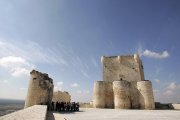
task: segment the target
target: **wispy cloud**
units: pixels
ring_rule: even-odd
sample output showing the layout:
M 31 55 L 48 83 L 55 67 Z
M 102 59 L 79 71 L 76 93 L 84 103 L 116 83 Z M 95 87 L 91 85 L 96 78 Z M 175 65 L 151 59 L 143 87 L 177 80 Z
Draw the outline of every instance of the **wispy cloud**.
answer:
M 55 84 L 54 89 L 54 91 L 62 91 L 63 89 L 63 84 L 65 84 L 61 81 L 59 81 Z
M 160 80 L 156 78 L 156 79 L 153 80 L 157 83 L 160 83 Z
M 57 84 L 58 86 L 62 86 L 64 84 L 62 83 L 64 82 L 61 81 L 57 82 Z
M 81 73 L 84 77 L 89 78 L 90 77 L 87 72 L 89 69 L 89 65 L 85 62 L 78 56 L 75 56 L 73 60 L 72 58 L 71 64 L 75 69 L 80 70 Z
M 67 65 L 67 61 L 66 61 L 61 53 L 57 50 L 53 48 L 48 48 L 47 46 L 45 50 L 44 47 L 36 42 L 32 41 L 25 41 L 22 43 L 15 42 L 17 43 L 8 42 L 8 40 L 0 39 L 0 50 L 1 48 L 0 55 L 1 57 L 12 56 L 19 56 L 29 61 L 34 62 L 48 63 L 53 64 L 58 64 Z
M 77 101 L 86 102 L 90 102 L 92 99 L 92 95 L 91 95 L 89 90 L 78 90 L 73 93 L 75 94 L 72 94 L 72 101 Z
M 75 83 L 71 84 L 71 88 L 72 87 L 76 88 L 79 87 L 79 84 Z
M 77 90 L 77 93 L 80 94 L 85 95 L 87 95 L 91 92 L 88 90 L 83 90 L 85 91 L 79 90 Z
M 180 84 L 179 84 L 175 82 L 171 82 L 167 87 L 164 93 L 162 94 L 164 95 L 168 97 L 169 97 L 173 98 L 173 95 L 176 95 L 174 97 L 177 96 L 179 96 L 180 95 L 179 92 L 180 88 Z
M 146 57 L 158 59 L 164 59 L 169 57 L 170 56 L 168 52 L 169 51 L 164 51 L 161 53 L 151 51 L 147 49 L 146 50 L 142 52 L 142 55 Z
M 179 88 L 179 85 L 177 83 L 173 82 L 171 82 L 167 88 L 170 90 L 175 90 Z
M 4 57 L 0 58 L 0 66 L 8 70 L 8 71 L 12 76 L 17 77 L 21 77 L 25 75 L 26 76 L 28 76 L 30 71 L 35 68 L 35 65 L 32 64 L 28 62 L 28 61 L 21 57 L 11 56 L 6 56 L 8 57 Z
M 86 90 L 85 93 L 88 94 L 91 92 L 88 90 Z
M 72 65 L 77 68 L 86 68 L 84 64 L 85 64 L 81 59 L 79 56 L 74 56 L 71 62 Z
M 165 95 L 169 97 L 175 93 L 171 90 L 166 90 L 163 95 Z
M 140 42 L 138 42 L 137 51 L 140 56 L 142 56 L 143 48 L 142 43 Z
M 158 93 L 159 91 L 160 90 L 155 90 L 157 89 L 153 90 L 154 93 Z
M 27 88 L 25 87 L 21 87 L 20 90 L 27 90 Z
M 2 83 L 6 83 L 5 84 L 9 82 L 8 80 L 0 80 L 1 85 Z
M 98 65 L 95 59 L 93 58 L 91 58 L 91 60 L 92 64 L 96 67 L 98 67 Z
M 83 91 L 81 90 L 77 90 L 77 93 L 80 94 L 89 94 L 91 92 L 88 90 Z
M 8 83 L 8 80 L 3 80 L 4 83 Z
M 82 91 L 80 90 L 77 91 L 78 94 L 82 94 Z
M 166 85 L 163 89 L 159 88 L 160 89 L 155 89 L 153 90 L 155 98 L 155 99 L 158 103 L 159 100 L 159 102 L 168 103 L 177 103 L 179 102 L 179 98 L 178 98 L 180 95 L 179 90 L 180 92 L 180 84 L 176 82 L 170 82 L 170 83 Z
M 86 78 L 90 78 L 87 72 L 83 70 L 81 70 L 82 75 L 86 77 Z

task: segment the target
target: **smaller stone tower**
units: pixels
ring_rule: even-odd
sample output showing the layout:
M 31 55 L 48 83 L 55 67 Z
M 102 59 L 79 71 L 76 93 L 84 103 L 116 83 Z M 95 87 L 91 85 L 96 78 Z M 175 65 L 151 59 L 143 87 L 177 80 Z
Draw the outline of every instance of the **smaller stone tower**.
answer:
M 114 108 L 117 109 L 127 109 L 131 108 L 130 99 L 130 90 L 129 92 L 130 87 L 130 83 L 128 81 L 122 80 L 117 80 L 119 81 L 114 81 L 113 83 L 114 99 Z
M 48 109 L 49 108 L 51 107 L 51 103 L 53 94 L 53 87 L 54 89 L 53 80 L 47 75 L 49 74 L 38 72 L 40 71 L 32 70 L 30 73 L 30 78 L 28 90 L 27 97 L 26 99 L 24 108 L 25 108 L 35 105 L 48 105 Z
M 95 104 L 93 104 L 95 108 L 105 108 L 106 104 L 105 106 L 105 97 L 106 99 L 105 92 L 105 83 L 102 81 L 95 81 L 94 85 L 94 89 L 93 92 L 94 90 L 93 103 Z
M 143 109 L 153 109 L 155 108 L 154 99 L 152 85 L 151 81 L 147 80 L 143 80 L 145 81 L 141 81 L 137 82 L 137 88 L 139 91 L 140 108 Z
M 63 91 L 57 91 L 53 93 L 53 96 L 52 101 L 55 102 L 71 102 L 71 95 L 66 91 L 61 92 Z

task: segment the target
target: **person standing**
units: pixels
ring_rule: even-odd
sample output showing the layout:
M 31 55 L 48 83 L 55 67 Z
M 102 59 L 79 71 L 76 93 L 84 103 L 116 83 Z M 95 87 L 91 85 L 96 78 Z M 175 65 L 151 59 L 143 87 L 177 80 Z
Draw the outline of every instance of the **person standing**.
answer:
M 51 106 L 51 110 L 54 111 L 54 102 L 52 100 Z

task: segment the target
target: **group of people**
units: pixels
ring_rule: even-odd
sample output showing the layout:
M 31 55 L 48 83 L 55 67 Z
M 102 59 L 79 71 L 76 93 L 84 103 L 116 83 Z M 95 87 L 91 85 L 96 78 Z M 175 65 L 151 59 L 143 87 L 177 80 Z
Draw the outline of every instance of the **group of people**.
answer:
M 51 110 L 56 111 L 79 111 L 79 103 L 71 102 L 52 102 L 51 105 Z

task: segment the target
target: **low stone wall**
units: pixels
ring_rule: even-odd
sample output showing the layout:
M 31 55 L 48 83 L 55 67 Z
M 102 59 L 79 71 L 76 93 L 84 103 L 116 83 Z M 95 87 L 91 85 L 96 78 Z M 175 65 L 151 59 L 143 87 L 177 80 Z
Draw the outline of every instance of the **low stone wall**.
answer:
M 93 105 L 89 103 L 80 103 L 79 106 L 80 104 L 80 108 L 93 108 Z
M 155 102 L 155 109 L 162 110 L 163 110 L 174 109 L 170 107 L 171 105 L 172 104 L 165 103 Z
M 47 108 L 47 106 L 45 105 L 34 105 L 34 106 L 21 110 L 18 111 L 10 114 L 8 114 L 4 116 L 0 117 L 0 120 L 46 120 Z
M 171 109 L 180 110 L 180 104 L 169 104 L 169 105 Z

